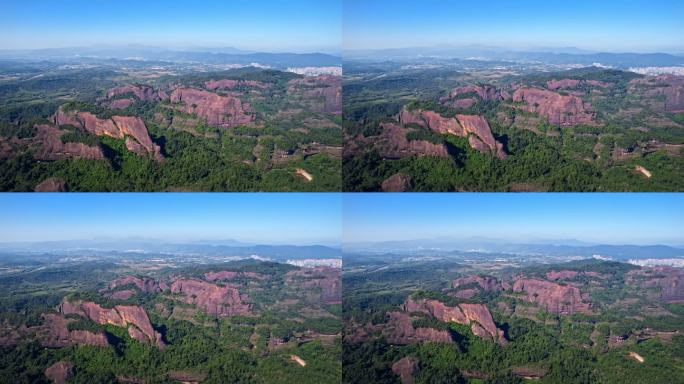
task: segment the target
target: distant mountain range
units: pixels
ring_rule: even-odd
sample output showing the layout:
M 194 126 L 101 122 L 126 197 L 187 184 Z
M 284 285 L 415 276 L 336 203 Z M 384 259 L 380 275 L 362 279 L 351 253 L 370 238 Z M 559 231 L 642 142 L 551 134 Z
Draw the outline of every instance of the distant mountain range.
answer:
M 597 64 L 619 68 L 624 68 L 637 66 L 675 66 L 684 65 L 684 56 L 662 53 L 614 53 L 585 51 L 574 48 L 562 48 L 558 49 L 546 48 L 542 50 L 515 51 L 492 47 L 458 47 L 439 46 L 433 47 L 399 48 L 371 50 L 349 50 L 343 52 L 343 58 L 348 59 L 410 60 L 421 58 L 462 59 L 470 59 L 521 62 L 537 62 L 551 64 L 567 64 L 590 65 Z
M 183 50 L 176 50 L 156 47 L 134 46 L 125 46 L 121 47 L 88 47 L 56 48 L 29 50 L 0 50 L 0 59 L 46 60 L 64 60 L 68 61 L 81 60 L 86 58 L 107 59 L 120 59 L 179 62 L 198 62 L 206 64 L 235 64 L 246 65 L 254 63 L 279 68 L 313 66 L 341 66 L 341 57 L 329 54 L 316 52 L 308 53 L 278 53 L 247 51 L 231 48 L 190 48 Z
M 680 247 L 664 245 L 618 245 L 585 243 L 577 240 L 545 241 L 526 243 L 513 243 L 509 241 L 493 239 L 479 238 L 456 239 L 450 238 L 438 238 L 434 239 L 424 239 L 380 242 L 374 243 L 346 243 L 342 246 L 345 252 L 414 253 L 418 252 L 445 253 L 457 251 L 463 252 L 502 253 L 526 255 L 553 256 L 576 256 L 587 257 L 598 256 L 607 257 L 619 260 L 655 258 L 684 258 L 684 247 Z
M 104 239 L 102 240 L 76 240 L 4 243 L 0 244 L 0 253 L 51 253 L 89 251 L 108 252 L 145 253 L 191 254 L 211 256 L 241 256 L 248 257 L 254 255 L 278 260 L 291 259 L 320 258 L 341 258 L 341 252 L 339 248 L 321 245 L 272 245 L 243 243 L 235 240 L 228 240 L 208 242 L 194 242 L 168 243 L 145 239 Z

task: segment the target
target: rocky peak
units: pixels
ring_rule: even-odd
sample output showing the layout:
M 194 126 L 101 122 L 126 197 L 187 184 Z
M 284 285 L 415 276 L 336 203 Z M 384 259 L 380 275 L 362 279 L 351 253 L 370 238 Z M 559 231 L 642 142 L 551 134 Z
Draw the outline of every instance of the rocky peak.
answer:
M 255 115 L 250 112 L 250 108 L 248 104 L 243 104 L 239 98 L 231 96 L 221 96 L 215 93 L 191 88 L 177 88 L 171 94 L 170 99 L 172 103 L 180 103 L 179 107 L 182 112 L 195 114 L 206 119 L 208 124 L 228 128 L 236 126 L 250 124 L 255 120 Z
M 484 153 L 491 153 L 501 159 L 505 159 L 506 155 L 502 144 L 496 141 L 487 120 L 483 117 L 478 115 L 457 115 L 453 118 L 444 117 L 433 111 L 426 111 L 418 109 L 411 111 L 404 107 L 399 115 L 399 119 L 402 124 L 417 124 L 423 127 L 431 129 L 441 134 L 452 134 L 461 137 L 469 137 L 469 143 L 472 148 Z
M 130 336 L 140 341 L 150 343 L 159 347 L 165 347 L 160 334 L 153 329 L 148 316 L 144 309 L 138 306 L 118 305 L 112 308 L 104 308 L 93 302 L 87 302 L 77 301 L 72 303 L 65 299 L 60 306 L 59 310 L 63 315 L 75 314 L 89 319 L 98 324 L 111 324 L 122 327 L 129 327 L 128 331 Z
M 226 286 L 220 286 L 202 281 L 198 280 L 181 278 L 173 282 L 170 288 L 172 293 L 177 293 L 181 294 L 181 300 L 186 303 L 195 305 L 211 315 L 218 316 L 230 316 L 250 313 L 251 305 L 245 302 L 250 298 L 246 295 L 241 295 L 237 288 Z
M 547 117 L 551 124 L 567 126 L 572 126 L 580 124 L 593 124 L 594 114 L 591 110 L 591 105 L 583 102 L 580 97 L 569 95 L 563 95 L 549 90 L 526 87 L 523 87 L 516 90 L 513 95 L 513 101 L 525 103 L 520 109 Z
M 437 300 L 427 300 L 423 299 L 415 301 L 410 297 L 404 302 L 403 309 L 408 312 L 422 312 L 428 314 L 441 321 L 448 322 L 454 322 L 459 324 L 470 325 L 473 333 L 481 338 L 494 341 L 503 344 L 507 343 L 503 331 L 497 328 L 494 322 L 490 312 L 484 304 L 469 304 L 463 303 L 453 307 L 446 306 L 445 304 Z
M 565 315 L 576 313 L 589 313 L 591 304 L 588 295 L 581 292 L 579 288 L 569 284 L 564 285 L 539 279 L 521 278 L 515 281 L 512 288 L 514 292 L 522 292 L 526 294 L 524 300 L 537 304 L 549 312 Z

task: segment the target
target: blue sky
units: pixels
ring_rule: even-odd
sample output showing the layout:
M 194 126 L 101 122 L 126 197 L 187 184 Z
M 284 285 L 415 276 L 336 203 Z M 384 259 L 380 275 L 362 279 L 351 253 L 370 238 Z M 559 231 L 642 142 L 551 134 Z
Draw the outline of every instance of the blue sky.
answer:
M 477 236 L 521 242 L 533 240 L 565 240 L 572 239 L 610 244 L 684 244 L 684 194 L 638 193 L 497 193 L 452 193 L 356 194 L 347 193 L 343 196 L 344 211 L 343 242 L 350 242 L 423 239 L 442 237 L 464 238 Z
M 564 47 L 575 47 L 592 50 L 615 51 L 671 51 L 684 52 L 684 0 L 579 0 L 567 1 L 545 0 L 498 0 L 476 1 L 436 0 L 344 0 L 343 12 L 344 26 L 343 48 L 348 49 L 422 47 L 444 44 L 463 45 L 488 45 L 509 48 Z
M 0 48 L 16 49 L 85 46 L 104 44 L 118 45 L 125 44 L 139 44 L 176 47 L 201 46 L 221 47 L 232 46 L 239 48 L 275 51 L 305 51 L 327 49 L 339 49 L 341 44 L 341 0 L 192 0 L 61 0 L 57 1 L 41 0 L 1 0 L 0 7 Z
M 339 244 L 341 240 L 341 195 L 334 193 L 206 193 L 202 194 L 180 193 L 119 193 L 15 194 L 5 193 L 0 195 L 0 242 L 87 239 L 102 237 L 116 238 L 137 237 L 176 241 L 234 239 L 248 242 L 288 244 Z

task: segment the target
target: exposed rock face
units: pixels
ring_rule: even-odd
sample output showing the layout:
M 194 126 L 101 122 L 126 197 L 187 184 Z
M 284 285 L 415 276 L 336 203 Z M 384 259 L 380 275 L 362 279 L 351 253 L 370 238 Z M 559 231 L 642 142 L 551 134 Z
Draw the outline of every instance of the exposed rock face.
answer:
M 79 158 L 93 160 L 104 159 L 104 154 L 99 146 L 90 146 L 83 143 L 70 142 L 64 143 L 59 138 L 67 132 L 60 130 L 55 126 L 44 124 L 34 126 L 37 130 L 35 140 L 38 145 L 34 152 L 34 157 L 39 160 L 47 160 L 52 161 L 67 158 Z
M 195 305 L 209 314 L 217 316 L 230 316 L 250 313 L 251 305 L 246 303 L 250 298 L 246 295 L 241 295 L 237 289 L 232 287 L 223 287 L 202 281 L 190 279 L 179 279 L 171 284 L 171 292 L 182 294 L 182 301 Z
M 255 120 L 255 115 L 250 113 L 250 108 L 248 104 L 243 104 L 240 99 L 230 96 L 221 96 L 215 93 L 189 88 L 178 88 L 172 92 L 170 98 L 172 103 L 181 103 L 180 110 L 186 113 L 194 113 L 206 119 L 208 124 L 215 126 L 219 126 L 228 128 L 236 126 L 249 124 Z
M 413 375 L 418 371 L 419 364 L 419 360 L 414 357 L 404 357 L 392 365 L 392 369 L 393 373 L 399 376 L 402 384 L 414 384 L 415 382 Z
M 313 268 L 304 268 L 288 272 L 286 276 L 286 283 L 293 285 L 297 285 L 305 290 L 310 291 L 316 288 L 321 290 L 320 301 L 325 304 L 341 304 L 342 300 L 341 293 L 341 283 L 340 270 L 336 268 L 324 267 L 317 267 Z
M 66 184 L 64 180 L 60 178 L 55 177 L 51 177 L 44 180 L 37 185 L 34 189 L 35 192 L 62 192 L 66 191 Z
M 314 111 L 335 114 L 341 114 L 342 110 L 342 88 L 341 77 L 330 75 L 324 75 L 313 77 L 306 77 L 289 81 L 287 93 L 291 95 L 298 95 L 309 101 Z
M 640 288 L 658 288 L 661 290 L 657 297 L 662 301 L 670 303 L 684 303 L 684 270 L 678 268 L 662 266 L 663 267 L 643 268 L 638 270 L 630 271 L 628 274 L 630 283 L 638 280 Z
M 168 98 L 162 91 L 161 95 L 150 86 L 135 84 L 130 84 L 122 86 L 113 88 L 108 91 L 106 95 L 108 99 L 119 95 L 123 95 L 128 93 L 132 93 L 137 98 L 142 101 L 159 101 L 164 98 Z
M 73 369 L 74 365 L 72 363 L 65 361 L 60 361 L 56 363 L 45 369 L 44 373 L 47 378 L 53 382 L 53 384 L 65 384 L 69 378 L 71 378 L 73 374 Z
M 462 137 L 469 137 L 469 142 L 472 148 L 484 153 L 491 153 L 502 159 L 506 159 L 506 154 L 501 143 L 497 142 L 493 136 L 491 129 L 487 121 L 482 116 L 470 115 L 456 115 L 455 118 L 449 118 L 443 117 L 436 112 L 419 110 L 410 111 L 405 108 L 400 112 L 399 119 L 402 124 L 417 124 L 435 131 L 442 134 L 451 134 Z
M 504 345 L 506 342 L 503 331 L 497 328 L 487 307 L 483 304 L 460 304 L 455 307 L 449 307 L 437 300 L 423 300 L 415 301 L 409 297 L 404 304 L 404 310 L 408 312 L 422 312 L 431 315 L 440 321 L 449 322 L 455 322 L 460 324 L 469 325 L 474 334 L 484 339 L 494 341 Z
M 155 280 L 149 277 L 143 277 L 141 278 L 133 276 L 125 276 L 112 280 L 108 285 L 108 289 L 112 290 L 120 286 L 134 284 L 140 291 L 144 292 L 157 293 L 163 290 L 160 286 Z
M 471 93 L 478 95 L 480 99 L 487 101 L 496 100 L 501 100 L 503 99 L 502 95 L 495 87 L 487 85 L 465 85 L 467 86 L 458 87 L 451 90 L 449 94 L 449 98 L 454 98 L 463 95 Z
M 205 82 L 205 86 L 207 90 L 226 89 L 233 89 L 239 86 L 258 88 L 263 89 L 268 88 L 268 84 L 256 81 L 250 80 L 240 80 L 224 79 L 219 80 L 212 80 Z
M 495 277 L 489 276 L 472 275 L 472 276 L 463 277 L 452 281 L 451 286 L 452 288 L 457 289 L 460 287 L 467 285 L 475 284 L 479 285 L 482 290 L 486 292 L 495 292 L 503 290 L 499 281 Z
M 60 312 L 64 314 L 76 314 L 89 319 L 99 324 L 111 324 L 122 327 L 128 327 L 129 335 L 139 341 L 153 344 L 160 348 L 165 346 L 160 334 L 154 330 L 150 322 L 148 315 L 142 307 L 136 306 L 118 305 L 112 308 L 103 308 L 97 304 L 92 302 L 76 302 L 72 303 L 65 300 L 60 306 Z
M 684 77 L 669 75 L 662 75 L 654 78 L 650 78 L 633 80 L 632 82 L 638 84 L 647 88 L 646 95 L 651 96 L 664 96 L 665 98 L 664 110 L 670 112 L 678 113 L 679 112 L 684 112 Z
M 43 314 L 44 326 L 38 332 L 40 342 L 44 347 L 55 348 L 60 348 L 75 345 L 108 346 L 107 337 L 102 333 L 96 333 L 85 330 L 69 330 L 67 327 L 69 320 L 59 314 Z
M 594 87 L 606 88 L 610 86 L 610 84 L 596 80 L 588 80 L 566 79 L 557 80 L 553 80 L 547 81 L 546 85 L 548 89 L 552 90 L 565 89 L 573 89 L 578 87 L 581 85 L 586 85 Z
M 128 107 L 134 103 L 134 99 L 115 99 L 117 100 L 113 100 L 108 103 L 108 107 L 111 109 L 124 109 Z
M 100 119 L 90 112 L 68 111 L 64 111 L 60 108 L 53 118 L 55 125 L 71 125 L 81 128 L 90 133 L 99 136 L 108 136 L 120 139 L 126 137 L 131 140 L 135 140 L 139 146 L 145 149 L 150 156 L 159 161 L 163 159 L 160 151 L 160 147 L 152 142 L 147 129 L 143 121 L 139 117 L 131 116 L 114 116 L 110 119 Z
M 227 280 L 233 280 L 239 277 L 243 277 L 261 280 L 268 278 L 265 275 L 253 272 L 224 271 L 219 271 L 217 272 L 211 271 L 204 274 L 204 278 L 208 281 Z
M 377 147 L 381 156 L 395 159 L 413 156 L 429 156 L 448 157 L 447 149 L 444 145 L 436 144 L 422 140 L 409 140 L 405 137 L 408 130 L 396 124 L 388 123 L 381 124 L 382 130 L 381 139 L 377 142 Z
M 564 79 L 560 80 L 553 80 L 547 81 L 547 88 L 551 90 L 555 90 L 563 88 L 573 88 L 577 87 L 580 83 L 580 80 L 572 79 Z
M 579 288 L 571 285 L 562 285 L 555 283 L 537 279 L 519 278 L 512 286 L 514 292 L 523 292 L 527 294 L 525 300 L 539 305 L 549 312 L 565 315 L 576 313 L 589 313 L 591 304 L 587 295 L 581 293 Z
M 563 270 L 559 271 L 550 271 L 546 273 L 546 278 L 550 280 L 563 280 L 572 279 L 579 275 L 579 272 L 570 270 Z
M 388 342 L 392 344 L 404 345 L 428 341 L 440 343 L 453 343 L 453 339 L 447 330 L 439 330 L 432 328 L 414 328 L 409 314 L 404 312 L 388 312 L 389 320 L 383 329 L 383 333 L 386 337 Z
M 584 103 L 579 97 L 569 95 L 565 96 L 548 90 L 525 87 L 516 90 L 513 95 L 513 101 L 527 103 L 521 109 L 544 116 L 549 119 L 549 123 L 559 125 L 568 126 L 572 126 L 580 124 L 589 124 L 593 122 L 594 114 L 590 110 L 592 105 Z
M 382 182 L 381 187 L 384 192 L 403 192 L 410 187 L 412 178 L 408 175 L 401 173 L 396 173 L 388 178 Z

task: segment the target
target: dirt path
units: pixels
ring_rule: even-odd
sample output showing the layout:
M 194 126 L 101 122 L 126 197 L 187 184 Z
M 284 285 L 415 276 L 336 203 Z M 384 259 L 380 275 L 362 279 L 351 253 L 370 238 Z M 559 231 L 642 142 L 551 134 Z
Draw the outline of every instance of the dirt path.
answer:
M 298 356 L 296 355 L 291 355 L 289 359 L 297 363 L 301 366 L 306 366 L 306 362 Z
M 640 363 L 644 363 L 645 360 L 642 356 L 635 352 L 631 351 L 629 353 L 629 357 L 630 357 L 639 362 Z
M 652 177 L 652 173 L 642 166 L 636 166 L 635 169 L 635 171 L 642 173 L 646 178 L 650 178 Z

